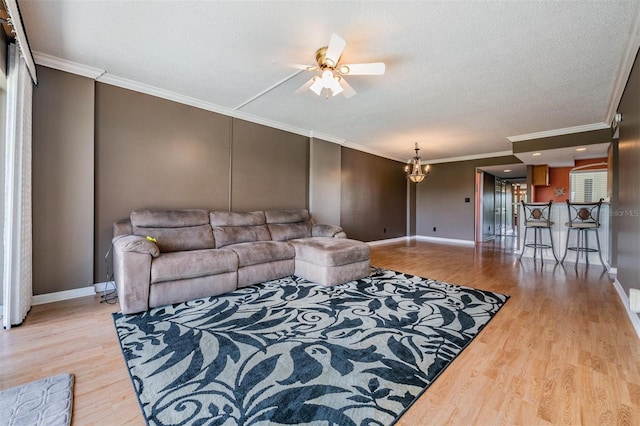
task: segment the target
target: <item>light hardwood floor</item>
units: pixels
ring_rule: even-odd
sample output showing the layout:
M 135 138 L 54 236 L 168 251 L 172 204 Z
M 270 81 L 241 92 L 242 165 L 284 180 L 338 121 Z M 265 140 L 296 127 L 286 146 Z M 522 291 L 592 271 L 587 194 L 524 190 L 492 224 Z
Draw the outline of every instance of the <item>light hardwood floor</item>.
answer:
M 475 248 L 471 247 L 411 241 L 372 247 L 372 265 L 463 285 L 509 294 L 512 298 L 478 336 L 430 387 L 399 421 L 398 425 L 544 425 L 548 424 L 623 425 L 640 425 L 640 340 L 634 331 L 608 275 L 599 266 L 562 266 L 550 262 L 540 265 L 527 258 L 520 263 L 515 255 L 495 248 L 490 244 Z M 98 296 L 34 306 L 23 326 L 0 332 L 0 390 L 64 371 L 76 376 L 73 425 L 140 425 L 144 423 L 119 347 L 110 313 L 117 311 L 117 306 L 100 303 Z

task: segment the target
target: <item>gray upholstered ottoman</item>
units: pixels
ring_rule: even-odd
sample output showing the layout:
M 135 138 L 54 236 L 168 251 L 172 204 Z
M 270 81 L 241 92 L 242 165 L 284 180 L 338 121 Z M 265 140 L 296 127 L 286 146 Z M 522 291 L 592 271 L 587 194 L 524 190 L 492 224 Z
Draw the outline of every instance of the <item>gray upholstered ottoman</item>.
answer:
M 288 241 L 294 246 L 296 252 L 295 259 L 295 275 L 326 286 L 331 286 L 366 277 L 370 272 L 370 246 L 360 241 L 343 238 L 312 237 L 310 238 L 296 239 Z

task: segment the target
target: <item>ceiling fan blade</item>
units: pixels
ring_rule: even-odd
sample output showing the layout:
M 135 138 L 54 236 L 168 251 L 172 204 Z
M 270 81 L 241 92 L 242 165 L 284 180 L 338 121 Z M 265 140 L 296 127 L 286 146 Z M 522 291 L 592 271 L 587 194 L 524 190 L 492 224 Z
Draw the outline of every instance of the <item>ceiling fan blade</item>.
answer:
M 346 41 L 336 34 L 334 33 L 331 37 L 325 56 L 325 60 L 328 61 L 328 65 L 333 67 L 337 64 L 344 49 L 346 45 Z
M 345 79 L 341 77 L 339 82 L 341 86 L 343 89 L 342 94 L 346 97 L 344 98 L 349 98 L 355 95 L 356 91 L 347 83 Z
M 338 70 L 341 74 L 348 75 L 383 75 L 385 72 L 385 64 L 381 62 L 375 63 L 351 64 L 345 64 L 340 66 Z
M 284 66 L 282 67 L 297 69 L 311 71 L 318 71 L 319 69 L 317 66 L 313 65 L 308 65 L 293 63 L 283 62 L 273 61 L 272 64 L 275 64 L 279 66 Z
M 317 77 L 313 77 L 305 83 L 294 92 L 295 94 L 299 94 L 304 92 L 308 90 L 313 83 L 315 82 L 316 78 Z

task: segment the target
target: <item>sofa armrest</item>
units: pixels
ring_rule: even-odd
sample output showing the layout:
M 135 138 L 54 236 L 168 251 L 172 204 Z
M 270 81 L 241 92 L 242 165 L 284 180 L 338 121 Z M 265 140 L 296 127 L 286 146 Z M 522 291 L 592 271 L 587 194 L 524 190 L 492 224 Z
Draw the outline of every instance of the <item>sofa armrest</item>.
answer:
M 113 238 L 114 250 L 124 252 L 132 252 L 151 255 L 153 257 L 158 257 L 160 253 L 157 244 L 150 240 L 144 237 L 135 235 L 126 235 Z
M 159 254 L 157 246 L 152 242 L 143 237 L 131 235 L 114 238 L 113 245 L 113 263 L 114 279 L 116 284 L 120 306 L 123 314 L 131 314 L 148 310 L 152 258 Z
M 341 227 L 332 225 L 318 224 L 314 224 L 312 228 L 312 237 L 325 237 L 342 238 L 346 238 L 346 234 Z

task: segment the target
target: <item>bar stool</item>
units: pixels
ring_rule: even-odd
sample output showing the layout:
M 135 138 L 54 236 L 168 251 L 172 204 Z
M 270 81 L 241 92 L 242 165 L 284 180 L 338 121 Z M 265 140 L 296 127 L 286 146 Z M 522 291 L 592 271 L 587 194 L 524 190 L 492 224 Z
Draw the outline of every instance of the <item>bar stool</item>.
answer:
M 589 263 L 588 253 L 597 252 L 599 256 L 602 267 L 606 267 L 601 255 L 601 249 L 598 230 L 600 226 L 600 211 L 603 200 L 602 198 L 597 202 L 572 202 L 566 200 L 568 211 L 569 222 L 564 224 L 568 227 L 567 231 L 566 250 L 561 261 L 563 263 L 569 250 L 576 252 L 576 256 L 575 265 L 577 266 L 580 255 L 584 254 L 587 266 Z M 589 247 L 588 238 L 588 231 L 594 231 L 596 236 L 597 249 Z M 572 230 L 577 230 L 576 246 L 569 246 L 569 238 Z
M 554 223 L 550 219 L 552 200 L 547 203 L 528 203 L 522 202 L 525 230 L 523 238 L 523 245 L 520 257 L 521 260 L 526 247 L 534 248 L 534 253 L 533 258 L 536 259 L 536 252 L 540 250 L 540 258 L 543 262 L 543 249 L 551 249 L 553 255 L 557 264 L 558 258 L 555 252 L 551 228 Z M 527 243 L 527 232 L 531 227 L 534 231 L 534 241 Z M 549 233 L 549 243 L 544 243 L 542 229 L 547 229 Z

